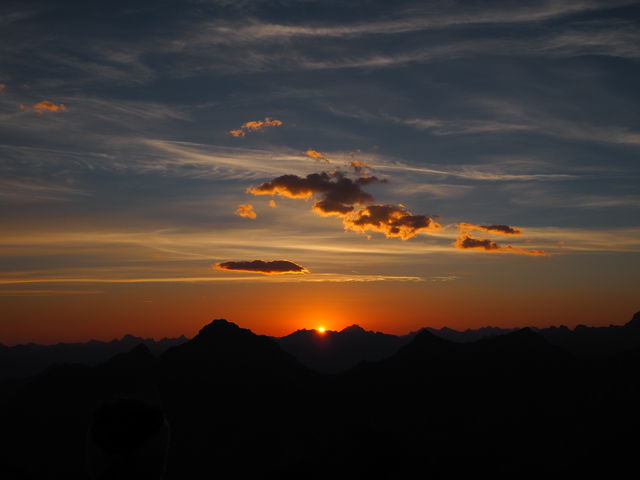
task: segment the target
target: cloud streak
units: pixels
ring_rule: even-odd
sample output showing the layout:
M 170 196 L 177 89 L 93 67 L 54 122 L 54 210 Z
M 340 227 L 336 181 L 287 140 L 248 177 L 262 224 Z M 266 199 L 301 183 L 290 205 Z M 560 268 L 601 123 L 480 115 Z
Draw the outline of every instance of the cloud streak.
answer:
M 472 230 L 477 230 L 486 232 L 491 233 L 496 233 L 506 235 L 519 235 L 522 233 L 520 229 L 507 225 L 502 224 L 492 225 L 476 225 L 462 222 L 458 226 L 462 234 L 463 233 L 467 233 Z
M 214 267 L 219 270 L 256 273 L 267 275 L 290 274 L 308 273 L 309 271 L 303 267 L 287 260 L 276 260 L 272 261 L 255 260 L 251 261 L 229 261 L 217 263 Z
M 495 242 L 489 239 L 479 239 L 463 234 L 456 240 L 455 244 L 456 248 L 464 250 L 471 249 L 481 250 L 491 252 L 511 253 L 524 255 L 539 256 L 549 256 L 549 254 L 541 250 L 529 250 L 511 246 L 512 245 L 501 246 Z

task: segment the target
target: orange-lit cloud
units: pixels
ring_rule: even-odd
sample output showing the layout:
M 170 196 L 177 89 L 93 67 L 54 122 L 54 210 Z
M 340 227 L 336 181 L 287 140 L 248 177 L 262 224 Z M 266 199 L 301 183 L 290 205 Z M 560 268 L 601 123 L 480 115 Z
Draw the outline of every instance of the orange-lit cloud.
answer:
M 539 250 L 530 250 L 514 247 L 509 245 L 505 246 L 501 246 L 495 242 L 489 239 L 480 239 L 474 238 L 465 233 L 459 236 L 454 244 L 459 249 L 477 249 L 492 252 L 498 252 L 519 254 L 537 256 L 549 256 L 546 252 Z
M 315 194 L 321 194 L 323 198 L 314 204 L 313 210 L 323 215 L 345 215 L 354 210 L 354 206 L 375 200 L 373 196 L 362 189 L 362 185 L 383 182 L 375 177 L 366 177 L 355 180 L 349 179 L 338 172 L 332 173 L 321 172 L 310 174 L 303 178 L 292 174 L 284 175 L 255 187 L 249 188 L 246 192 L 256 195 L 279 195 L 290 198 L 309 198 Z
M 43 101 L 33 105 L 32 108 L 38 113 L 42 113 L 45 111 L 56 112 L 68 110 L 64 104 L 60 104 L 56 105 L 55 103 L 48 101 Z
M 232 136 L 237 137 L 241 137 L 246 136 L 247 133 L 262 130 L 268 127 L 275 127 L 280 126 L 284 123 L 279 120 L 267 117 L 263 120 L 246 122 L 237 129 L 231 130 L 229 132 Z
M 270 199 L 268 205 L 272 208 L 277 208 L 278 206 L 276 201 L 272 199 Z
M 237 216 L 254 219 L 258 216 L 257 215 L 256 213 L 253 209 L 253 205 L 249 204 L 240 204 L 235 212 Z
M 421 231 L 436 231 L 442 227 L 430 217 L 425 215 L 414 215 L 403 205 L 369 205 L 356 210 L 356 206 L 360 206 L 374 201 L 374 196 L 363 190 L 363 186 L 387 182 L 375 176 L 360 177 L 354 180 L 344 176 L 341 172 L 323 172 L 310 174 L 303 178 L 296 175 L 284 175 L 255 187 L 248 188 L 247 192 L 256 195 L 279 195 L 287 197 L 308 199 L 317 194 L 322 197 L 313 205 L 312 210 L 322 216 L 336 215 L 343 218 L 344 229 L 358 232 L 375 231 L 383 233 L 389 238 L 397 237 L 405 240 L 413 237 Z
M 491 233 L 496 233 L 506 235 L 519 235 L 522 233 L 521 229 L 507 225 L 500 224 L 494 225 L 476 225 L 462 222 L 464 223 L 457 224 L 462 234 L 463 233 L 467 233 L 472 230 L 477 230 L 486 232 Z
M 67 107 L 63 104 L 56 104 L 50 101 L 45 100 L 37 103 L 29 107 L 28 107 L 23 104 L 19 105 L 20 110 L 24 110 L 31 109 L 37 113 L 42 114 L 47 111 L 52 112 L 59 112 L 66 111 Z
M 413 237 L 420 231 L 437 231 L 442 227 L 430 217 L 423 215 L 414 215 L 402 205 L 390 205 L 369 205 L 344 218 L 344 224 L 345 228 L 363 233 L 368 230 L 384 233 L 386 237 L 391 238 L 396 237 L 406 240 Z
M 255 260 L 251 261 L 229 261 L 217 263 L 214 268 L 221 270 L 257 273 L 268 275 L 284 274 L 291 273 L 310 273 L 307 269 L 295 263 L 285 260 L 264 261 L 262 260 Z
M 0 83 L 0 93 L 4 93 L 4 92 L 6 88 L 6 84 L 2 83 Z
M 364 175 L 367 174 L 369 166 L 366 162 L 361 161 L 357 160 L 351 160 L 350 164 L 356 174 L 360 175 Z
M 315 150 L 311 149 L 308 149 L 305 153 L 307 156 L 316 160 L 321 161 L 327 163 L 331 163 L 330 159 L 324 154 Z

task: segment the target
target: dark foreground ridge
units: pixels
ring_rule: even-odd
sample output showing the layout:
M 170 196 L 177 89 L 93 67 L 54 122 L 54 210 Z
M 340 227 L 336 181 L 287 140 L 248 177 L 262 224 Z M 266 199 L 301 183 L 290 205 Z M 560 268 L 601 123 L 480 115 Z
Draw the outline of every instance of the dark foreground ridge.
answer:
M 29 379 L 0 382 L 0 421 L 3 428 L 0 463 L 0 478 L 21 479 L 60 478 L 71 479 L 102 478 L 292 478 L 413 478 L 418 471 L 423 478 L 578 478 L 582 477 L 621 478 L 626 469 L 634 469 L 640 423 L 640 347 L 585 357 L 549 342 L 542 333 L 527 328 L 466 343 L 454 342 L 423 329 L 383 360 L 359 362 L 356 367 L 337 375 L 321 375 L 304 366 L 271 338 L 257 335 L 225 320 L 214 320 L 194 337 L 157 355 L 142 343 L 97 365 L 64 364 Z M 638 314 L 620 331 L 630 336 L 638 328 Z M 362 328 L 350 327 L 344 335 L 364 335 Z M 385 347 L 386 337 L 375 338 Z

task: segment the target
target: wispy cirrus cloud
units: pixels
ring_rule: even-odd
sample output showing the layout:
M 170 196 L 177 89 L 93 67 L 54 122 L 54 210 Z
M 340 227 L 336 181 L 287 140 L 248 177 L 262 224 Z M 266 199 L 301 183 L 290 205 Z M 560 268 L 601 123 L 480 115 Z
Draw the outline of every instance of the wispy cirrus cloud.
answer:
M 393 35 L 464 26 L 542 22 L 565 16 L 632 4 L 633 0 L 623 0 L 606 4 L 595 1 L 584 1 L 531 4 L 520 4 L 508 5 L 486 2 L 481 6 L 474 7 L 460 2 L 453 2 L 446 8 L 420 5 L 394 11 L 391 19 L 381 21 L 375 20 L 346 24 L 312 24 L 302 25 L 270 23 L 257 20 L 246 22 L 216 22 L 208 24 L 199 37 L 202 43 L 223 43 L 281 41 L 297 38 L 353 38 L 371 35 Z
M 398 282 L 422 282 L 426 280 L 422 277 L 418 276 L 403 275 L 323 273 L 309 273 L 302 275 L 262 275 L 240 276 L 218 276 L 132 277 L 87 276 L 71 277 L 57 277 L 53 275 L 43 278 L 0 278 L 0 286 L 8 285 L 71 284 L 115 284 L 166 283 L 230 283 L 235 282 L 240 283 L 264 281 L 280 283 L 279 282 L 343 283 Z M 104 293 L 103 291 L 81 291 L 88 293 Z M 26 296 L 28 294 L 18 295 L 14 293 L 5 296 Z M 4 290 L 11 292 L 19 292 L 16 290 Z M 2 294 L 3 289 L 0 289 L 0 297 Z M 18 290 L 22 292 L 27 292 L 27 290 Z M 58 290 L 45 290 L 53 292 Z M 50 296 L 42 294 L 37 296 Z M 79 289 L 77 294 L 81 294 Z
M 80 196 L 86 196 L 87 192 L 79 188 L 61 183 L 49 182 L 38 180 L 22 178 L 24 179 L 0 179 L 0 200 L 9 203 L 28 204 L 49 201 L 69 201 Z

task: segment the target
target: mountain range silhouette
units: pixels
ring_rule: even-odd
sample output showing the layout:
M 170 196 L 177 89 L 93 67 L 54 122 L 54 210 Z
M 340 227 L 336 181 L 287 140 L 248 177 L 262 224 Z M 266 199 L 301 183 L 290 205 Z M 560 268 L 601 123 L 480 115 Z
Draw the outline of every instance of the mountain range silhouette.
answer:
M 563 330 L 558 336 L 575 351 L 549 341 L 550 331 L 526 328 L 467 342 L 455 342 L 426 329 L 403 338 L 401 345 L 391 343 L 400 338 L 366 331 L 356 326 L 321 336 L 330 343 L 318 344 L 357 364 L 339 374 L 318 374 L 285 349 L 285 338 L 298 348 L 305 342 L 322 341 L 316 332 L 300 331 L 279 340 L 256 334 L 224 320 L 214 320 L 194 336 L 157 354 L 143 342 L 94 365 L 61 364 L 29 378 L 8 378 L 0 383 L 0 420 L 4 430 L 0 459 L 0 478 L 87 478 L 87 435 L 96 412 L 123 399 L 134 399 L 162 412 L 171 429 L 165 478 L 327 478 L 405 478 L 419 474 L 428 478 L 464 478 L 489 475 L 493 478 L 592 477 L 618 478 L 635 465 L 637 445 L 640 351 L 637 334 L 640 315 L 636 314 L 630 322 L 621 327 L 577 328 L 569 335 Z M 376 346 L 349 356 L 343 352 L 358 339 Z M 118 430 L 110 429 L 109 445 L 118 445 Z M 362 357 L 374 351 L 385 358 Z
M 324 373 L 338 373 L 354 367 L 362 361 L 377 361 L 391 356 L 424 330 L 438 337 L 459 343 L 466 343 L 510 333 L 518 330 L 513 328 L 485 327 L 460 331 L 445 327 L 440 329 L 426 327 L 420 330 L 403 335 L 394 335 L 366 330 L 356 324 L 337 331 L 327 331 L 321 336 L 315 330 L 301 329 L 283 337 L 272 337 L 285 350 L 310 369 Z M 37 374 L 49 367 L 66 363 L 80 363 L 91 366 L 105 361 L 118 353 L 126 352 L 142 342 L 155 355 L 159 355 L 171 347 L 179 345 L 189 340 L 186 336 L 157 340 L 125 335 L 120 339 L 104 342 L 94 340 L 84 343 L 62 343 L 51 345 L 26 344 L 9 347 L 0 344 L 0 378 L 15 377 L 24 377 Z M 640 347 L 640 311 L 625 324 L 602 327 L 588 327 L 580 324 L 574 329 L 564 327 L 530 328 L 542 336 L 550 343 L 580 356 L 607 355 Z

